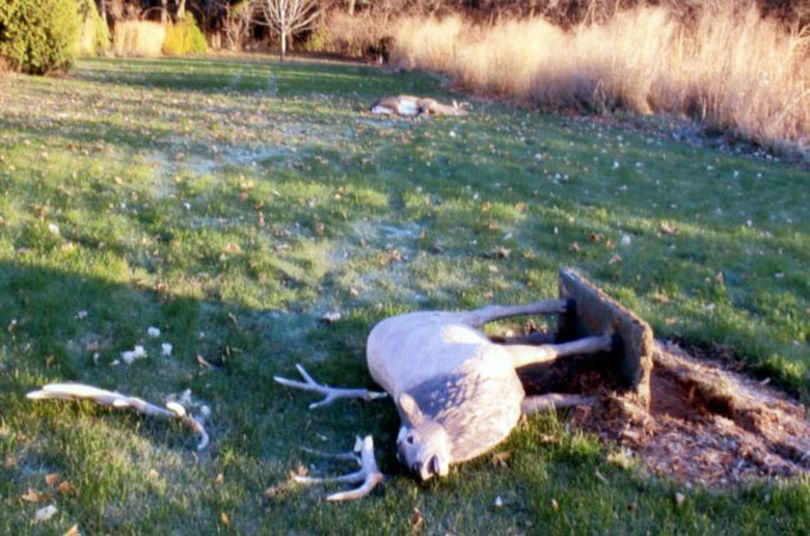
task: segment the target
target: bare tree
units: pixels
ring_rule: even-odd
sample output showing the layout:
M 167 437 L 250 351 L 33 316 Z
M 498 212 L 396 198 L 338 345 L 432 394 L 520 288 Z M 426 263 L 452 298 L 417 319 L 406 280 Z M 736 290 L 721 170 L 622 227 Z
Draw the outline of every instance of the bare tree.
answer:
M 319 15 L 318 0 L 256 0 L 262 15 L 259 23 L 268 26 L 274 33 L 280 37 L 281 45 L 280 57 L 282 62 L 286 59 L 287 45 L 287 40 L 297 33 L 310 28 Z

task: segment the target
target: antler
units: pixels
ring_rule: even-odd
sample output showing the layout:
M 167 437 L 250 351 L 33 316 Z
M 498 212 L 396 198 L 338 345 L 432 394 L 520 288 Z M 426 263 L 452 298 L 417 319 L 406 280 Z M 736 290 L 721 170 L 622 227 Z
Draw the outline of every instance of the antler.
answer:
M 365 401 L 370 401 L 385 397 L 388 393 L 370 391 L 366 389 L 333 388 L 325 384 L 318 384 L 307 372 L 300 364 L 296 364 L 297 369 L 306 382 L 292 380 L 277 376 L 274 376 L 274 380 L 283 385 L 290 387 L 319 393 L 325 395 L 324 399 L 318 402 L 311 403 L 308 409 L 312 409 L 329 404 L 340 398 L 359 398 Z
M 350 483 L 363 482 L 358 488 L 328 495 L 326 500 L 333 501 L 355 500 L 366 496 L 379 484 L 384 481 L 385 476 L 379 471 L 374 454 L 373 438 L 370 434 L 363 439 L 357 437 L 353 453 L 338 454 L 332 456 L 344 459 L 353 459 L 361 466 L 360 470 L 341 476 L 328 478 L 294 475 L 293 479 L 297 482 L 303 484 L 310 484 L 334 482 L 343 482 Z M 323 453 L 312 451 L 322 455 Z
M 28 393 L 26 397 L 33 400 L 54 399 L 74 400 L 85 399 L 93 400 L 97 403 L 118 408 L 130 408 L 138 413 L 148 416 L 178 419 L 201 437 L 197 447 L 198 451 L 203 449 L 209 444 L 209 437 L 204 428 L 202 421 L 187 413 L 183 406 L 175 402 L 166 403 L 166 409 L 156 406 L 136 397 L 127 396 L 120 393 L 103 389 L 88 385 L 75 383 L 56 383 L 46 385 L 40 390 Z

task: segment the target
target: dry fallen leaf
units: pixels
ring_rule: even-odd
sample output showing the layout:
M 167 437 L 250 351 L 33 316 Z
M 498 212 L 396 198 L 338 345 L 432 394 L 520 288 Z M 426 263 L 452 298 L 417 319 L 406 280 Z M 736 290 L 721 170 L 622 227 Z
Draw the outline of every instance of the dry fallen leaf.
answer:
M 59 483 L 61 479 L 60 475 L 57 473 L 50 473 L 45 476 L 45 482 L 46 482 L 48 486 L 53 487 Z
M 78 528 L 78 524 L 75 524 L 62 535 L 64 536 L 80 536 L 80 533 Z
M 510 452 L 501 452 L 495 453 L 492 457 L 492 464 L 499 467 L 506 468 L 508 467 L 507 462 L 510 457 Z
M 662 233 L 670 235 L 677 235 L 679 231 L 678 227 L 667 222 L 662 222 L 659 227 L 659 229 Z
M 63 495 L 65 495 L 73 491 L 74 489 L 72 485 L 68 481 L 64 481 L 59 484 L 58 489 L 59 493 Z
M 230 525 L 229 524 L 229 519 L 228 515 L 224 512 L 222 512 L 220 516 L 221 523 L 226 526 Z
M 37 491 L 31 488 L 29 488 L 27 492 L 21 496 L 21 499 L 26 502 L 30 502 L 33 503 L 38 502 L 42 499 L 43 495 Z
M 279 496 L 289 488 L 289 482 L 280 482 L 269 487 L 265 489 L 263 493 L 263 497 L 268 500 L 275 498 Z
M 411 519 L 411 529 L 412 533 L 419 533 L 423 528 L 425 523 L 424 516 L 418 508 L 414 507 L 412 512 Z
M 557 500 L 555 499 L 557 498 L 552 498 L 551 500 L 552 508 L 555 512 L 559 510 L 559 505 Z
M 224 485 L 224 475 L 221 473 L 220 473 L 216 476 L 215 480 L 216 484 L 222 485 L 223 483 Z

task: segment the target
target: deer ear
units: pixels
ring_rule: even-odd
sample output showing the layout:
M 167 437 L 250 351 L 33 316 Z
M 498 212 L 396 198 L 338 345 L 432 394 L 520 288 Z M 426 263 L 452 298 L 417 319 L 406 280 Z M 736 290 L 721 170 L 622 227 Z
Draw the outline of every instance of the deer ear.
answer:
M 415 399 L 407 393 L 402 393 L 399 397 L 398 404 L 405 417 L 409 420 L 412 426 L 417 426 L 424 420 L 424 416 L 421 411 Z

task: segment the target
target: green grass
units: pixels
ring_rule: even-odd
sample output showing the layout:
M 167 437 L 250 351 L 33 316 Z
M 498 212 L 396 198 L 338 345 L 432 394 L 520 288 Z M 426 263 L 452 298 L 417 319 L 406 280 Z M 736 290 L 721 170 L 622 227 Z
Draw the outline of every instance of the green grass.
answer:
M 434 76 L 387 73 L 357 65 L 240 59 L 82 60 L 68 78 L 0 77 L 0 462 L 0 533 L 62 533 L 77 522 L 82 533 L 408 533 L 414 507 L 424 514 L 427 533 L 807 533 L 810 529 L 810 481 L 803 479 L 722 491 L 686 488 L 645 473 L 637 463 L 625 468 L 606 461 L 611 449 L 592 437 L 566 431 L 563 418 L 539 416 L 517 430 L 501 449 L 510 453 L 507 469 L 493 466 L 487 456 L 459 468 L 445 481 L 422 487 L 402 473 L 391 453 L 398 421 L 391 403 L 344 403 L 312 412 L 305 409 L 311 397 L 276 386 L 273 374 L 293 375 L 296 361 L 329 384 L 373 386 L 364 366 L 364 338 L 375 321 L 397 312 L 431 308 L 470 308 L 492 302 L 515 303 L 556 295 L 558 267 L 575 265 L 650 322 L 660 337 L 673 337 L 698 346 L 727 345 L 746 368 L 807 401 L 810 396 L 810 268 L 810 192 L 807 171 L 788 164 L 672 143 L 665 135 L 534 113 L 498 103 L 477 103 L 470 117 L 424 121 L 380 120 L 360 113 L 375 97 L 412 92 L 450 99 Z M 85 404 L 31 403 L 23 395 L 46 381 L 87 382 L 159 402 L 186 389 L 212 408 L 212 447 L 197 455 L 187 429 Z M 326 504 L 322 488 L 292 488 L 267 501 L 261 493 L 301 464 L 334 475 L 347 467 L 307 455 L 299 446 L 345 451 L 362 433 L 374 434 L 381 466 L 395 477 L 365 501 L 344 505 Z M 37 505 L 20 500 L 29 487 L 47 493 L 44 475 L 54 471 L 70 482 L 74 492 L 52 497 L 60 512 L 44 526 L 32 522 Z M 144 344 L 150 356 L 130 366 L 111 364 L 135 344 Z M 344 319 L 330 327 L 317 322 L 323 312 L 341 310 Z M 174 345 L 172 357 L 159 356 L 163 340 Z M 163 330 L 158 340 L 146 337 L 149 325 Z M 200 368 L 197 355 L 220 366 Z M 507 259 L 494 256 L 497 247 L 511 250 Z

